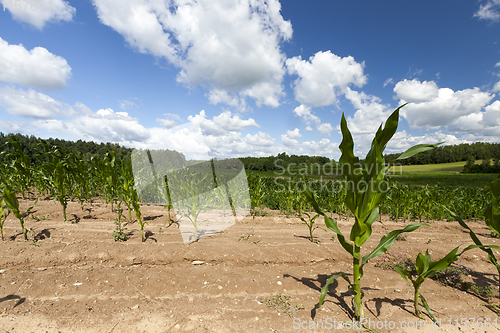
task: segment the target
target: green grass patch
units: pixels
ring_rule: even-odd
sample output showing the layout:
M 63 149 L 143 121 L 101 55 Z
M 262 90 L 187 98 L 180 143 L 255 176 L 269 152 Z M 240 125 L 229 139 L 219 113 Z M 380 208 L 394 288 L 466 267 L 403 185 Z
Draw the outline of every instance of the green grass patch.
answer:
M 498 174 L 464 174 L 442 173 L 417 173 L 413 174 L 409 173 L 408 174 L 398 175 L 392 175 L 387 177 L 390 182 L 395 182 L 406 185 L 418 185 L 425 186 L 423 185 L 436 186 L 469 187 L 481 187 L 488 186 L 491 181 L 498 178 Z
M 446 163 L 436 164 L 416 165 L 412 165 L 394 166 L 389 169 L 389 174 L 396 174 L 401 172 L 404 173 L 451 173 L 462 172 L 463 168 L 467 161 L 461 161 L 459 162 Z M 481 164 L 483 160 L 477 160 L 474 164 Z

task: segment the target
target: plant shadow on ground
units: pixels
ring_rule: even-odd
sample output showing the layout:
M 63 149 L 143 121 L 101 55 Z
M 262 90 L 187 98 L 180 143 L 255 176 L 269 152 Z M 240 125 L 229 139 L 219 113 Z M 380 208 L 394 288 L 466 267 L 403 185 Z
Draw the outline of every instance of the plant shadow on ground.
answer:
M 332 302 L 337 305 L 343 310 L 345 314 L 351 318 L 353 318 L 355 314 L 352 310 L 352 307 L 345 301 L 346 297 L 351 297 L 355 294 L 349 288 L 348 290 L 337 295 L 336 290 L 339 287 L 338 280 L 334 280 L 334 282 L 330 286 L 327 295 L 332 297 L 336 299 L 336 302 L 325 300 L 325 303 Z M 328 275 L 320 274 L 316 279 L 303 277 L 299 278 L 289 274 L 284 274 L 283 277 L 285 278 L 290 277 L 297 281 L 314 290 L 318 291 L 318 300 L 321 290 L 326 283 L 327 279 L 334 275 L 341 273 L 339 272 Z M 311 311 L 311 318 L 314 319 L 319 308 L 319 304 L 318 302 Z M 366 287 L 362 290 L 375 290 L 375 289 Z M 401 307 L 407 311 L 405 307 Z
M 146 240 L 151 239 L 157 243 L 157 239 L 156 239 L 152 237 L 150 237 L 154 235 L 154 233 L 148 230 L 149 231 L 145 231 L 144 237 L 145 235 L 145 241 L 148 241 Z
M 15 241 L 18 236 L 22 236 L 24 234 L 21 232 L 18 233 L 13 235 L 8 238 L 12 241 Z
M 79 223 L 81 219 L 75 214 L 72 213 L 71 215 L 74 217 L 66 222 L 73 223 Z
M 96 219 L 96 217 L 93 217 L 92 214 L 92 208 L 88 207 L 90 208 L 85 208 L 84 210 L 88 212 L 88 214 L 83 216 L 82 218 L 85 219 Z
M 44 229 L 34 236 L 34 240 L 35 242 L 48 238 L 52 237 L 51 236 L 50 230 L 54 230 L 57 228 L 47 228 L 45 229 Z
M 26 301 L 26 298 L 16 295 L 11 295 L 13 294 L 0 298 L 0 303 L 7 301 L 16 299 L 18 300 L 16 304 L 15 303 L 14 308 L 22 304 Z
M 386 303 L 398 307 L 412 315 L 414 315 L 413 307 L 413 303 L 411 299 L 411 294 L 408 299 L 397 298 L 393 299 L 387 297 L 381 298 L 374 298 L 368 301 L 364 302 L 365 307 L 376 319 L 380 316 L 383 303 Z M 375 304 L 376 315 L 374 312 L 369 306 L 369 305 L 372 302 L 376 303 Z M 408 305 L 405 304 L 408 303 Z
M 154 216 L 144 216 L 143 219 L 144 221 L 148 221 L 155 220 L 155 219 L 163 217 L 163 215 L 156 215 Z

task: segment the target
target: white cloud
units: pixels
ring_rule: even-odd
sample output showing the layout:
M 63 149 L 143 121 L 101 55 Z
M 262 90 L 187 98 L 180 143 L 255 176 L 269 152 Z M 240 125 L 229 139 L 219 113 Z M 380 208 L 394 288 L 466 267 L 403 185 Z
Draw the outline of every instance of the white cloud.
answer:
M 287 131 L 286 135 L 290 138 L 292 138 L 294 139 L 302 137 L 302 133 L 301 135 L 300 132 L 298 128 L 296 128 L 292 131 L 288 130 Z
M 357 63 L 352 56 L 342 58 L 328 51 L 324 52 L 319 52 L 309 58 L 309 61 L 303 60 L 300 56 L 287 59 L 286 63 L 289 74 L 296 74 L 299 78 L 294 81 L 294 91 L 296 100 L 308 106 L 323 106 L 332 105 L 337 103 L 337 97 L 345 91 L 347 87 L 353 84 L 360 87 L 366 83 L 367 78 L 363 73 L 364 63 Z
M 492 90 L 492 92 L 500 92 L 500 81 L 498 82 L 494 85 L 494 86 Z
M 385 80 L 383 84 L 383 87 L 385 87 L 389 84 L 393 84 L 394 83 L 393 78 L 389 78 Z
M 247 127 L 251 126 L 260 127 L 253 118 L 246 120 L 241 119 L 238 115 L 232 116 L 231 111 L 226 111 L 217 116 L 213 116 L 212 120 L 206 119 L 206 115 L 204 109 L 197 115 L 188 117 L 188 121 L 195 125 L 200 127 L 203 133 L 207 135 L 219 136 L 224 134 L 228 132 L 240 131 Z
M 307 131 L 311 131 L 314 129 L 310 126 L 313 122 L 316 126 L 316 129 L 322 134 L 326 134 L 330 133 L 333 129 L 330 123 L 321 123 L 320 118 L 315 115 L 311 113 L 311 107 L 304 105 L 300 105 L 293 110 L 296 116 L 300 117 L 303 122 L 308 126 L 304 129 Z
M 500 0 L 487 0 L 485 4 L 481 4 L 479 9 L 478 10 L 474 15 L 474 17 L 485 20 L 497 21 L 500 20 Z
M 348 126 L 353 135 L 358 134 L 374 134 L 382 123 L 386 121 L 387 118 L 392 110 L 389 110 L 389 105 L 382 104 L 381 99 L 373 95 L 369 95 L 365 93 L 347 89 L 345 96 L 352 104 L 356 110 L 353 117 L 347 117 Z
M 427 81 L 421 82 L 417 79 L 409 80 L 405 79 L 404 81 L 400 81 L 395 85 L 394 90 L 398 98 L 404 100 L 408 102 L 414 102 L 416 103 L 427 102 L 438 97 L 438 88 L 437 84 L 433 81 Z
M 276 146 L 276 140 L 267 133 L 259 132 L 254 135 L 247 134 L 243 138 L 240 132 L 229 132 L 222 136 L 204 136 L 204 140 L 211 149 L 211 154 L 218 157 L 233 157 L 256 156 L 263 156 L 276 155 L 280 148 Z
M 422 135 L 412 135 L 408 133 L 404 130 L 397 132 L 389 143 L 387 148 L 384 153 L 400 153 L 415 145 L 420 144 L 435 144 L 441 142 L 445 142 L 446 145 L 457 145 L 463 143 L 472 143 L 472 141 L 460 138 L 452 134 L 446 133 L 440 131 L 429 133 Z
M 500 101 L 496 100 L 498 101 L 493 102 L 492 104 L 485 107 L 485 111 L 481 120 L 482 120 L 482 124 L 487 127 L 498 126 L 500 126 Z
M 174 127 L 178 125 L 174 120 L 168 119 L 163 119 L 157 118 L 156 121 L 159 124 L 163 126 L 168 129 Z
M 177 80 L 191 87 L 202 86 L 209 90 L 208 97 L 213 104 L 223 103 L 245 108 L 244 98 L 253 98 L 258 105 L 263 104 L 274 107 L 279 105 L 279 101 L 283 94 L 282 80 L 285 73 L 284 64 L 285 56 L 280 49 L 279 43 L 292 37 L 292 28 L 290 22 L 284 20 L 280 13 L 281 6 L 278 0 L 244 0 L 238 1 L 216 0 L 190 0 L 150 1 L 142 0 L 125 2 L 118 0 L 92 0 L 101 22 L 119 32 L 132 47 L 142 53 L 146 53 L 165 58 L 180 70 Z
M 423 96 L 428 96 L 427 100 L 417 103 L 411 103 L 402 109 L 401 114 L 408 122 L 411 128 L 435 128 L 450 125 L 456 121 L 461 117 L 480 112 L 491 100 L 494 96 L 494 94 L 483 92 L 478 88 L 466 89 L 459 91 L 454 91 L 449 88 L 439 88 L 438 93 L 431 98 L 429 94 L 400 94 L 401 90 L 396 90 L 398 83 L 395 88 L 396 96 L 401 99 L 401 103 L 406 102 L 405 98 L 421 96 L 423 101 Z M 425 82 L 421 83 L 417 80 L 403 82 L 401 86 L 410 85 L 417 91 L 425 90 L 433 83 Z M 404 88 L 402 91 L 407 92 Z
M 8 83 L 18 84 L 29 87 L 33 87 L 44 90 L 59 89 L 65 87 L 68 80 L 71 76 L 71 68 L 65 59 L 51 53 L 46 49 L 42 47 L 36 47 L 29 51 L 21 45 L 10 45 L 0 37 L 0 81 Z
M 318 142 L 312 141 L 305 141 L 302 145 L 307 148 L 307 154 L 311 156 L 325 156 L 330 158 L 334 158 L 338 156 L 338 144 L 330 142 L 331 141 L 325 138 Z
M 299 142 L 295 139 L 302 137 L 300 133 L 298 128 L 295 128 L 293 131 L 287 130 L 286 134 L 281 135 L 282 142 L 284 146 L 289 147 L 299 147 Z
M 331 133 L 333 129 L 330 123 L 323 123 L 319 125 L 318 124 L 317 128 L 319 132 L 323 134 L 327 134 Z
M 15 20 L 29 24 L 40 30 L 42 30 L 47 23 L 54 23 L 62 21 L 71 21 L 76 12 L 74 7 L 70 6 L 68 2 L 61 0 L 44 1 L 44 7 L 42 7 L 42 1 L 29 1 L 29 4 L 25 1 L 17 1 L 13 0 L 10 5 L 8 1 L 4 3 L 5 8 L 9 10 Z
M 119 101 L 121 110 L 122 109 L 125 110 L 129 108 L 137 108 L 138 106 L 134 102 L 126 100 L 121 100 L 123 101 Z
M 42 119 L 53 118 L 59 116 L 71 116 L 74 112 L 73 108 L 66 104 L 55 100 L 49 96 L 31 89 L 25 90 L 11 87 L 5 86 L 0 88 L 0 104 L 8 113 L 16 116 Z

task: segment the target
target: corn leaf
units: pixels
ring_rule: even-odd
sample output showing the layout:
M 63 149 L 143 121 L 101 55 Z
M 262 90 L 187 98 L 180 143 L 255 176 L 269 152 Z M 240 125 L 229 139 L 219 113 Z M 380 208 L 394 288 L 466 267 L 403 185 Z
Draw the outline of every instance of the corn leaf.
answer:
M 438 327 L 439 325 L 430 308 L 427 302 L 424 297 L 420 294 L 419 295 L 419 296 L 428 314 L 433 321 Z
M 321 307 L 328 292 L 329 285 L 333 283 L 337 278 L 341 277 L 348 282 L 349 285 L 352 289 L 352 285 L 349 279 L 344 273 L 340 273 L 331 277 L 326 281 L 325 286 L 321 289 L 321 293 L 319 301 L 319 307 Z
M 415 230 L 424 225 L 429 226 L 428 224 L 424 223 L 413 223 L 408 225 L 403 229 L 394 230 L 383 236 L 376 248 L 369 254 L 363 257 L 362 262 L 360 265 L 360 277 L 364 274 L 362 269 L 365 264 L 371 259 L 379 256 L 385 253 L 394 243 L 398 235 L 404 232 L 411 232 Z

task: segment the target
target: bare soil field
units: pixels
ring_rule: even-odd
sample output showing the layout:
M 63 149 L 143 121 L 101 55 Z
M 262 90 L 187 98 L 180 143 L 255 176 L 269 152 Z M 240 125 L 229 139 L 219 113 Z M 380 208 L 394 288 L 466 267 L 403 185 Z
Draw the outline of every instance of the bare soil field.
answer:
M 329 276 L 343 272 L 352 278 L 352 260 L 336 240 L 331 239 L 332 231 L 315 230 L 319 244 L 309 241 L 307 227 L 296 217 L 281 216 L 275 212 L 254 219 L 249 216 L 239 223 L 219 233 L 190 244 L 183 243 L 177 224 L 166 227 L 167 212 L 163 207 L 143 206 L 143 215 L 149 220 L 147 241 L 142 244 L 137 222 L 126 226 L 133 233 L 126 242 L 114 242 L 112 234 L 116 215 L 109 206 L 99 200 L 82 210 L 78 203 L 70 202 L 67 215 L 73 223 L 63 222 L 61 205 L 50 200 L 40 200 L 25 224 L 31 229 L 29 242 L 23 239 L 18 221 L 11 214 L 5 224 L 5 240 L 0 241 L 0 332 L 296 332 L 347 331 L 332 324 L 351 320 L 352 296 L 345 281 L 341 278 L 331 286 L 323 306 L 318 310 L 319 291 Z M 498 274 L 483 251 L 476 249 L 465 253 L 459 262 L 473 271 L 467 279 L 479 286 L 495 286 L 495 296 L 488 298 L 453 288 L 431 279 L 425 280 L 421 290 L 437 318 L 442 321 L 442 332 L 496 332 L 497 315 L 485 305 L 487 301 L 498 304 Z M 423 326 L 413 314 L 413 291 L 395 271 L 384 269 L 376 259 L 366 264 L 363 279 L 365 314 L 380 332 L 430 332 L 439 330 L 427 316 Z M 433 260 L 439 259 L 460 244 L 468 245 L 473 243 L 457 222 L 431 221 L 429 227 L 422 227 L 394 245 L 389 251 L 388 259 L 406 255 L 414 259 L 418 253 L 429 249 Z M 376 246 L 381 236 L 391 230 L 403 228 L 405 224 L 384 218 L 383 224 L 375 222 L 373 235 L 364 246 L 365 254 Z M 483 221 L 469 221 L 469 225 L 485 244 L 499 244 L 500 240 L 488 237 L 490 233 Z M 490 318 L 491 328 L 479 327 L 470 319 L 460 329 L 462 318 Z M 343 219 L 338 223 L 344 235 L 348 235 L 353 221 Z M 279 294 L 291 305 L 287 309 L 272 299 Z M 32 201 L 20 200 L 24 209 Z M 319 219 L 317 224 L 324 227 L 324 222 Z

